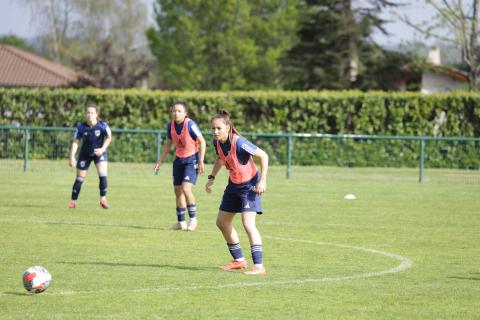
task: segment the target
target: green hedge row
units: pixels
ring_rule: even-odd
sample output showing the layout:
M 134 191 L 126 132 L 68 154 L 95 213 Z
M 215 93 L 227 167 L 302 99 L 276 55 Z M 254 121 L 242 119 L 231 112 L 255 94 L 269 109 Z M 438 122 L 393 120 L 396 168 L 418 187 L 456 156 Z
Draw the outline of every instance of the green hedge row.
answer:
M 1 117 L 0 124 L 12 124 L 50 126 L 72 126 L 84 118 L 83 109 L 87 101 L 94 100 L 102 107 L 102 117 L 114 128 L 146 128 L 150 129 L 163 128 L 169 119 L 168 108 L 174 101 L 183 100 L 189 102 L 191 115 L 205 130 L 208 126 L 208 120 L 220 107 L 229 109 L 237 126 L 243 131 L 260 132 L 305 132 L 404 135 L 433 135 L 434 120 L 442 111 L 446 111 L 447 121 L 440 129 L 440 134 L 447 136 L 480 136 L 480 95 L 471 93 L 459 93 L 427 95 L 412 93 L 389 93 L 381 92 L 363 93 L 354 91 L 338 92 L 320 92 L 316 91 L 298 92 L 273 91 L 261 92 L 174 92 L 138 90 L 59 89 L 55 90 L 43 89 L 0 89 L 0 107 Z
M 189 92 L 134 90 L 62 89 L 0 89 L 0 124 L 71 127 L 84 120 L 84 107 L 87 101 L 95 101 L 100 105 L 102 118 L 113 128 L 164 129 L 169 118 L 169 108 L 174 101 L 182 100 L 189 104 L 191 117 L 198 122 L 202 130 L 208 131 L 210 118 L 220 107 L 230 110 L 235 125 L 243 132 L 326 133 L 337 134 L 363 134 L 429 136 L 434 135 L 480 137 L 480 95 L 472 93 L 457 93 L 426 95 L 418 93 L 395 93 L 375 92 L 365 93 L 354 91 L 337 92 L 327 91 L 289 92 L 283 91 L 251 92 Z M 406 147 L 403 143 L 339 143 L 335 141 L 322 143 L 298 142 L 294 151 L 294 163 L 305 164 L 373 165 L 411 165 L 418 162 L 417 146 Z M 439 146 L 429 154 L 428 160 L 436 166 L 477 167 L 479 150 L 475 142 L 457 149 L 450 147 Z M 286 163 L 286 143 L 263 139 L 261 143 L 269 143 L 263 148 L 271 150 L 276 163 Z M 444 111 L 448 119 L 435 131 L 436 120 Z M 128 144 L 123 144 L 119 154 L 128 154 Z

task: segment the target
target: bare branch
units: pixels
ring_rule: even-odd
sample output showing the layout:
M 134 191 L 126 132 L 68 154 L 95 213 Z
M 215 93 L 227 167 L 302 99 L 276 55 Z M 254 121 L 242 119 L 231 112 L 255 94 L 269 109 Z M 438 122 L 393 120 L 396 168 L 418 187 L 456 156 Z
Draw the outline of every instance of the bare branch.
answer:
M 451 8 L 449 4 L 448 4 L 446 0 L 443 0 L 444 4 L 445 2 L 448 9 L 448 11 L 454 18 L 453 20 L 445 11 L 445 10 L 440 7 L 433 1 L 429 0 L 425 1 L 432 6 L 440 16 L 448 22 L 454 27 L 456 26 L 456 21 L 454 20 L 460 21 L 461 17 L 457 14 L 455 10 L 449 9 Z
M 425 29 L 412 22 L 407 18 L 402 16 L 399 16 L 400 19 L 409 26 L 419 32 L 425 35 L 427 38 L 432 37 L 437 39 L 443 41 L 457 45 L 462 45 L 463 43 L 458 41 L 457 39 L 447 37 L 440 34 L 435 33 L 431 31 L 431 27 Z

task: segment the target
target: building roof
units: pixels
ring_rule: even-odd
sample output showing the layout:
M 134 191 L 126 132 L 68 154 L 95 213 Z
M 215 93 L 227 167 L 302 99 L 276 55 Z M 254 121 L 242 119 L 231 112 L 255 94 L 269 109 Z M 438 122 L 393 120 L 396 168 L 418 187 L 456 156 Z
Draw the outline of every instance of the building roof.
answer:
M 79 87 L 91 85 L 95 85 L 95 81 L 91 77 L 83 75 L 71 69 L 38 56 L 26 51 L 7 45 L 0 45 L 0 87 Z
M 442 65 L 436 65 L 428 62 L 426 63 L 419 63 L 412 65 L 406 65 L 400 68 L 400 71 L 403 73 L 420 75 L 423 71 L 430 71 L 438 73 L 443 74 L 453 79 L 464 82 L 468 82 L 468 75 L 463 71 L 446 66 Z

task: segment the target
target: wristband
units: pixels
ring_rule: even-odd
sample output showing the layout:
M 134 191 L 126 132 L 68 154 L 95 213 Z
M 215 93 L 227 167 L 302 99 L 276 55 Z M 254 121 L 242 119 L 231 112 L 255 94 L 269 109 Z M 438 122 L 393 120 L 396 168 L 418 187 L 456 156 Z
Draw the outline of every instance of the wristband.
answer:
M 214 180 L 215 178 L 216 177 L 212 175 L 208 175 L 208 177 L 206 177 L 210 180 Z

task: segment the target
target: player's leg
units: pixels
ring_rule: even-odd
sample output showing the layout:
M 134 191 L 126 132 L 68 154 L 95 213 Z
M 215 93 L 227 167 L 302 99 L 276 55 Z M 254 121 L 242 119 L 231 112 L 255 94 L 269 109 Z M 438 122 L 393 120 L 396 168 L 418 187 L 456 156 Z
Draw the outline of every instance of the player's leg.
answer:
M 196 228 L 198 223 L 196 214 L 197 212 L 195 196 L 193 195 L 192 188 L 193 184 L 188 182 L 183 182 L 182 185 L 182 191 L 184 195 L 186 202 L 187 209 L 189 217 L 189 220 L 187 228 L 188 231 L 194 231 Z
M 256 217 L 257 213 L 255 212 L 242 212 L 241 217 L 242 215 L 242 222 L 245 230 L 249 238 L 250 244 L 252 245 L 257 244 L 261 245 L 262 243 L 262 239 L 260 234 L 256 226 Z
M 99 177 L 99 186 L 100 202 L 100 206 L 105 209 L 109 209 L 110 207 L 106 198 L 108 187 L 107 173 L 108 169 L 108 163 L 106 160 L 102 160 L 97 162 L 96 163 L 97 172 Z
M 245 274 L 252 275 L 262 275 L 267 273 L 263 265 L 263 248 L 261 236 L 256 226 L 256 219 L 257 213 L 262 213 L 261 196 L 257 195 L 251 188 L 246 192 L 241 194 L 242 202 L 242 222 L 245 230 L 249 238 L 252 259 L 254 265 L 250 271 L 245 272 Z
M 260 234 L 256 226 L 256 212 L 242 212 L 242 221 L 244 228 L 248 235 L 251 248 L 251 254 L 254 265 L 250 271 L 245 272 L 245 274 L 254 275 L 265 274 L 266 271 L 263 265 L 263 252 L 262 239 Z
M 83 183 L 86 176 L 87 171 L 85 170 L 81 170 L 77 169 L 76 177 L 74 183 L 72 187 L 71 199 L 70 199 L 68 207 L 72 209 L 76 208 L 77 202 L 81 189 Z
M 76 174 L 76 178 L 72 188 L 71 199 L 68 206 L 70 208 L 76 208 L 77 202 L 81 189 L 83 183 L 85 178 L 92 159 L 91 157 L 84 156 L 80 154 L 77 163 L 76 170 L 77 168 Z
M 186 201 L 187 208 L 189 217 L 189 221 L 187 227 L 187 231 L 193 231 L 196 229 L 198 221 L 197 220 L 197 210 L 195 197 L 192 190 L 193 185 L 195 185 L 197 178 L 197 169 L 195 163 L 189 163 L 185 164 L 184 171 L 184 175 L 182 183 L 182 188 Z
M 183 192 L 182 186 L 184 175 L 185 167 L 183 163 L 177 158 L 173 161 L 173 179 L 174 191 L 176 199 L 176 210 L 177 222 L 172 227 L 173 230 L 182 230 L 187 231 L 187 223 L 185 218 L 186 210 L 186 205 L 187 207 L 185 196 Z
M 217 216 L 216 225 L 221 231 L 224 238 L 227 243 L 228 249 L 233 259 L 225 266 L 219 267 L 223 270 L 238 270 L 247 268 L 247 263 L 243 255 L 242 249 L 240 243 L 239 237 L 237 232 L 233 226 L 233 220 L 235 216 L 235 213 L 220 210 Z
M 176 200 L 176 209 L 177 223 L 172 226 L 173 231 L 174 230 L 182 230 L 186 231 L 187 229 L 187 224 L 185 214 L 186 216 L 186 199 L 183 191 L 181 183 L 180 185 L 174 185 L 174 189 Z

